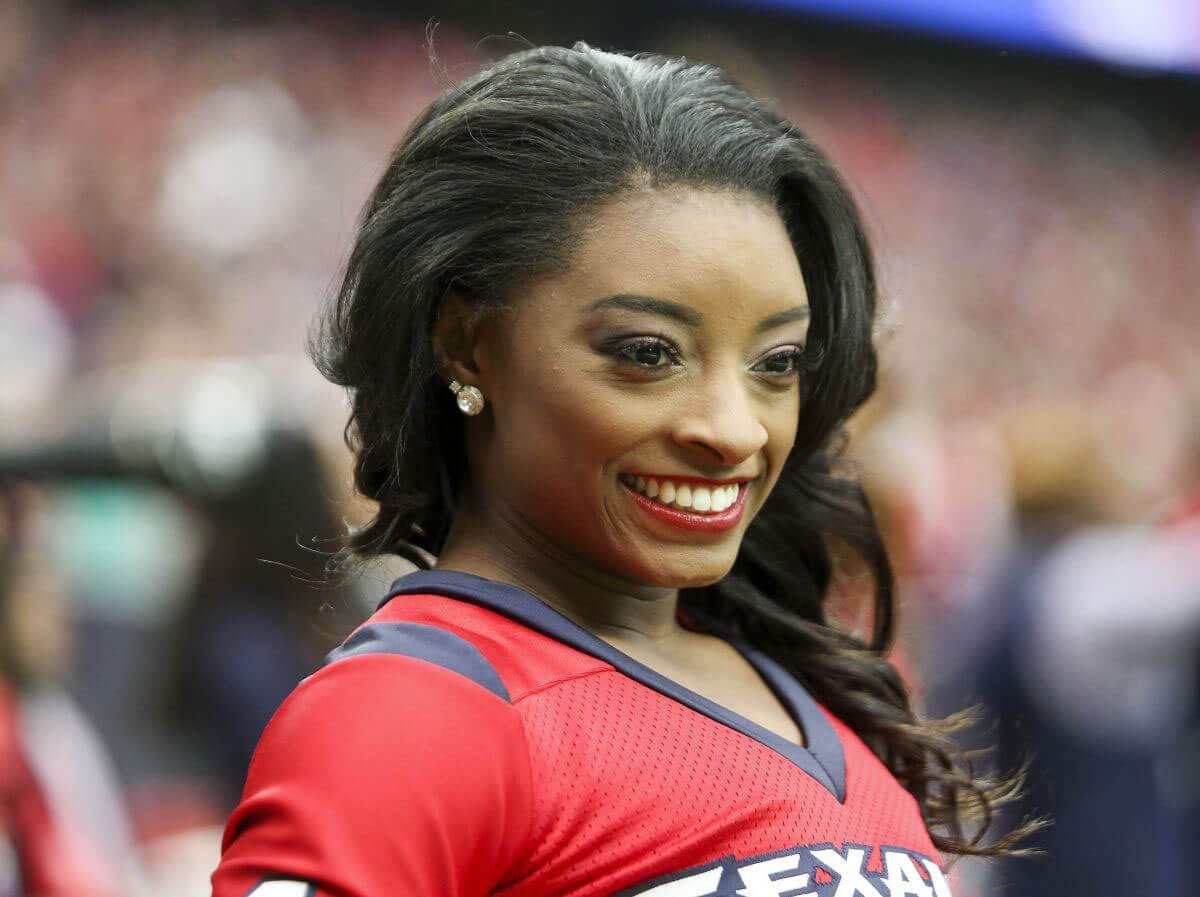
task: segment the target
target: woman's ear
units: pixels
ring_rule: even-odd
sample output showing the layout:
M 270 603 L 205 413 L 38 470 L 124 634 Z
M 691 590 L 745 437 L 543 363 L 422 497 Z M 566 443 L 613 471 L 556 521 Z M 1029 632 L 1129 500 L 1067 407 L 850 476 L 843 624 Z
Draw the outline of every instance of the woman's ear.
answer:
M 442 298 L 434 324 L 432 337 L 434 358 L 439 374 L 447 385 L 453 380 L 465 384 L 475 384 L 480 373 L 476 360 L 476 351 L 482 315 L 460 292 L 450 289 Z

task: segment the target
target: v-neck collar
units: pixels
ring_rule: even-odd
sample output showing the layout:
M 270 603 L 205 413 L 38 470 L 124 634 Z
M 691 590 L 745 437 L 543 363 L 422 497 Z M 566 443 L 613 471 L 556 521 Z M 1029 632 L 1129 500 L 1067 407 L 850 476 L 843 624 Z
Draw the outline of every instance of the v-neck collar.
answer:
M 542 634 L 607 663 L 626 676 L 774 750 L 821 784 L 842 803 L 846 797 L 846 774 L 843 744 L 825 712 L 795 677 L 769 656 L 721 630 L 718 622 L 702 616 L 699 620 L 707 631 L 726 640 L 743 655 L 775 693 L 804 734 L 807 745 L 802 746 L 693 691 L 651 669 L 597 637 L 527 591 L 512 585 L 457 571 L 420 570 L 397 579 L 380 605 L 399 595 L 436 594 L 473 603 L 513 619 Z

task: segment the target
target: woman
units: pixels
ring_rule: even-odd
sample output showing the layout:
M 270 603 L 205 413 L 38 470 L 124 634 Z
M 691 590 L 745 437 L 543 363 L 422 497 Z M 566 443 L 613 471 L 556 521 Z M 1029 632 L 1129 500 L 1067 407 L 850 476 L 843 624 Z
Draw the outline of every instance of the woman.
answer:
M 397 553 L 427 568 L 399 579 L 379 610 L 286 701 L 263 736 L 226 838 L 214 894 L 447 895 L 472 894 L 849 895 L 941 897 L 950 893 L 936 853 L 996 853 L 962 831 L 970 810 L 987 817 L 999 794 L 956 767 L 941 732 L 915 722 L 898 676 L 881 655 L 892 628 L 889 567 L 859 487 L 831 472 L 841 424 L 873 391 L 875 277 L 855 206 L 828 160 L 791 125 L 710 67 L 679 60 L 606 54 L 582 45 L 517 52 L 437 99 L 400 144 L 366 211 L 340 295 L 314 348 L 323 372 L 352 391 L 357 487 L 380 504 L 377 518 L 351 538 L 355 554 Z M 870 648 L 824 620 L 823 601 L 830 582 L 829 538 L 855 546 L 877 574 L 876 630 Z

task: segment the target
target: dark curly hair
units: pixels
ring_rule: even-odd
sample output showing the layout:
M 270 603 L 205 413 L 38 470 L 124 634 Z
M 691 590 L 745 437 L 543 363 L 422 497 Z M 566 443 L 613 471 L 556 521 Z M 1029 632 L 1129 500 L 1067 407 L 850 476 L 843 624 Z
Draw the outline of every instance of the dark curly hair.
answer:
M 1021 831 L 984 844 L 995 810 L 1018 791 L 1015 779 L 992 781 L 979 777 L 948 735 L 950 726 L 918 721 L 897 672 L 884 656 L 894 627 L 893 579 L 878 529 L 860 484 L 837 469 L 844 422 L 875 390 L 877 364 L 871 335 L 878 297 L 872 257 L 853 199 L 829 159 L 792 124 L 710 65 L 646 54 L 628 57 L 580 45 L 526 49 L 504 58 L 436 99 L 402 139 L 366 208 L 341 288 L 312 337 L 310 351 L 325 377 L 353 391 L 347 438 L 356 455 L 355 486 L 379 506 L 373 521 L 350 535 L 343 557 L 393 553 L 424 567 L 441 548 L 454 512 L 457 485 L 466 474 L 462 422 L 437 375 L 431 333 L 442 298 L 451 287 L 483 315 L 515 297 L 530 278 L 568 265 L 591 213 L 629 190 L 678 186 L 746 192 L 769 201 L 786 223 L 812 304 L 808 345 L 816 354 L 792 452 L 775 488 L 745 536 L 732 572 L 718 583 L 681 592 L 680 605 L 716 617 L 799 676 L 824 705 L 855 730 L 917 800 L 938 849 L 957 854 L 996 855 L 1012 851 Z M 850 546 L 869 564 L 875 580 L 874 633 L 867 644 L 825 618 L 834 542 Z

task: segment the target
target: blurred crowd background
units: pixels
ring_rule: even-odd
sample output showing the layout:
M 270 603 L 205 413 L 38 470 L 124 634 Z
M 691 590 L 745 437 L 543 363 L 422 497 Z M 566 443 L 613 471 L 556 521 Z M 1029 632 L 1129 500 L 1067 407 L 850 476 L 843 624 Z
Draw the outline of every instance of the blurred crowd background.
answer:
M 830 153 L 855 189 L 876 245 L 886 306 L 880 325 L 881 391 L 852 423 L 852 454 L 880 515 L 900 580 L 904 632 L 895 652 L 925 713 L 944 714 L 974 703 L 987 722 L 966 736 L 1005 764 L 1030 763 L 1027 813 L 1052 815 L 1041 859 L 957 865 L 956 895 L 1194 895 L 1200 813 L 1200 3 L 1009 3 L 1060 27 L 1056 41 L 923 30 L 890 14 L 909 6 L 930 22 L 973 4 L 913 3 L 842 3 L 616 3 L 571 9 L 548 3 L 85 3 L 0 1 L 0 895 L 203 895 L 254 742 L 274 707 L 367 610 L 395 571 L 383 564 L 331 581 L 323 569 L 342 532 L 369 511 L 350 494 L 343 397 L 313 371 L 302 350 L 311 316 L 335 286 L 363 201 L 408 122 L 444 86 L 528 42 L 571 42 L 681 54 L 718 63 L 780 106 Z M 848 573 L 837 597 L 852 614 L 860 584 Z

